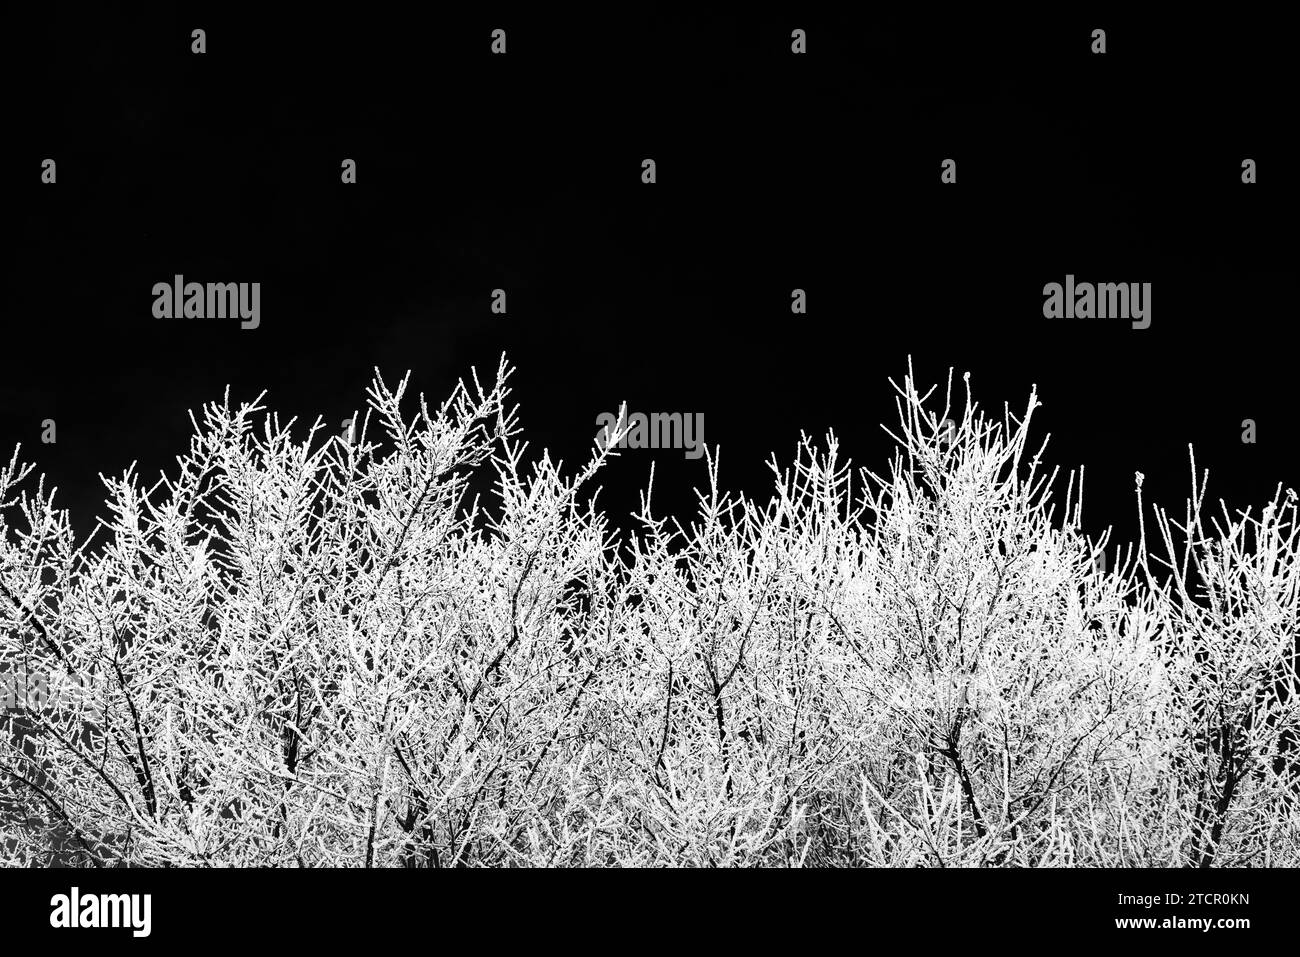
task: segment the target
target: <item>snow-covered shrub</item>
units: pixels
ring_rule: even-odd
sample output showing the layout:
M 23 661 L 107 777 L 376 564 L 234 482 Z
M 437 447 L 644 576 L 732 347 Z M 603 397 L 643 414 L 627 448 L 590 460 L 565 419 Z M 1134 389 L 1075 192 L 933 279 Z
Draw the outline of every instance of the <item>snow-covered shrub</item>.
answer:
M 1162 579 L 1144 570 L 1160 611 L 1167 672 L 1173 692 L 1163 718 L 1172 743 L 1171 801 L 1189 835 L 1188 863 L 1204 867 L 1217 863 L 1227 866 L 1294 864 L 1300 853 L 1300 702 L 1296 697 L 1300 647 L 1300 531 L 1295 490 L 1278 491 L 1257 519 L 1249 512 L 1233 514 L 1220 502 L 1220 518 L 1204 519 L 1205 477 L 1198 477 L 1192 457 L 1192 494 L 1182 523 L 1172 521 L 1164 509 L 1156 509 L 1155 522 L 1165 555 L 1156 561 L 1168 572 Z
M 78 546 L 66 516 L 15 455 L 0 473 L 0 662 L 7 671 L 48 677 L 46 705 L 5 714 L 0 756 L 0 862 L 210 866 L 1137 865 L 1297 863 L 1295 494 L 1208 534 L 1198 516 L 1203 487 L 1194 485 L 1183 553 L 1163 511 L 1155 521 L 1172 559 L 1165 574 L 1142 546 L 1104 567 L 1106 544 L 1081 532 L 1082 476 L 1070 476 L 1060 507 L 1028 436 L 1036 395 L 1023 416 L 988 417 L 969 397 L 921 395 L 909 375 L 898 391 L 897 451 L 886 475 L 850 469 L 833 434 L 820 446 L 804 438 L 790 468 L 773 461 L 774 493 L 763 502 L 720 490 L 714 455 L 691 523 L 658 516 L 647 488 L 633 537 L 620 541 L 594 504 L 593 478 L 617 453 L 615 435 L 573 476 L 519 444 L 504 361 L 490 387 L 463 382 L 442 406 L 405 410 L 406 383 L 371 385 L 368 414 L 353 437 L 300 434 L 255 403 L 207 405 L 176 468 L 149 488 L 132 471 L 108 481 L 110 518 L 99 542 Z M 470 497 L 475 474 L 496 477 L 487 503 Z

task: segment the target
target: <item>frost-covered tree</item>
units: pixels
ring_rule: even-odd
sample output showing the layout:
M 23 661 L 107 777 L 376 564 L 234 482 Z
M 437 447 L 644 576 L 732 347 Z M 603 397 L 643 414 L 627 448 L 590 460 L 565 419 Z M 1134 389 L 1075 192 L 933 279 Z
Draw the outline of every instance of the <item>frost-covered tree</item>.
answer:
M 1216 862 L 1229 866 L 1295 862 L 1300 782 L 1300 703 L 1296 697 L 1300 647 L 1300 531 L 1295 490 L 1279 491 L 1257 519 L 1249 512 L 1234 515 L 1220 502 L 1220 516 L 1207 524 L 1204 515 L 1205 477 L 1198 478 L 1192 457 L 1192 494 L 1182 523 L 1173 522 L 1162 508 L 1154 519 L 1166 556 L 1156 561 L 1169 573 L 1160 579 L 1146 570 L 1161 613 L 1166 666 L 1173 693 L 1164 716 L 1171 741 L 1175 807 L 1190 835 L 1187 863 L 1206 868 Z
M 1081 526 L 1082 476 L 1068 476 L 1063 503 L 1029 436 L 1036 395 L 1023 416 L 988 417 L 969 395 L 920 393 L 910 375 L 898 389 L 897 451 L 885 475 L 849 468 L 835 438 L 801 441 L 790 468 L 773 461 L 774 492 L 764 502 L 720 490 L 714 454 L 691 522 L 657 515 L 650 480 L 630 538 L 615 537 L 595 503 L 594 476 L 618 454 L 615 434 L 573 475 L 519 443 L 504 361 L 489 388 L 473 378 L 435 408 L 376 377 L 356 434 L 332 437 L 226 398 L 201 411 L 188 452 L 152 487 L 133 472 L 106 481 L 109 513 L 101 537 L 78 546 L 66 516 L 15 455 L 0 473 L 0 670 L 45 681 L 49 700 L 5 714 L 0 764 L 3 863 L 120 865 L 454 866 L 1121 865 L 1296 864 L 1298 854 L 1296 669 L 1297 545 L 1295 494 L 1209 530 L 1200 522 L 1201 483 L 1182 527 L 1155 511 L 1165 564 L 1141 544 L 1107 570 Z M 495 481 L 484 502 L 470 494 L 483 473 Z

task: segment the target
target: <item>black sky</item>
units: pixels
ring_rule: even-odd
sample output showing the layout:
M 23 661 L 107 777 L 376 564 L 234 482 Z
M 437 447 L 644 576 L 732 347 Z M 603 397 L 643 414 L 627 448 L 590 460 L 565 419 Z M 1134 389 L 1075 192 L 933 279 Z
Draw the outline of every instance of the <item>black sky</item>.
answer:
M 1294 180 L 1293 115 L 1282 89 L 1289 34 L 1262 17 L 1144 24 L 1114 17 L 894 22 L 847 16 L 674 14 L 636 10 L 597 17 L 491 9 L 473 17 L 298 14 L 282 21 L 214 12 L 21 13 L 12 36 L 15 99 L 5 160 L 14 195 L 10 308 L 1 345 L 0 450 L 22 441 L 84 529 L 102 497 L 95 473 L 118 473 L 135 459 L 151 477 L 186 446 L 189 410 L 231 388 L 236 399 L 269 390 L 272 408 L 337 424 L 360 404 L 374 366 L 440 399 L 473 364 L 488 372 L 504 350 L 514 364 L 526 438 L 575 462 L 589 448 L 597 416 L 626 400 L 633 410 L 704 412 L 707 443 L 723 445 L 723 483 L 765 494 L 767 455 L 789 459 L 800 433 L 835 429 L 853 461 L 879 469 L 887 462 L 893 390 L 910 356 L 924 381 L 968 370 L 983 405 L 1020 407 L 1037 382 L 1052 465 L 1088 467 L 1088 524 L 1133 531 L 1133 471 L 1144 471 L 1150 496 L 1174 506 L 1187 491 L 1187 443 L 1211 472 L 1211 496 L 1261 505 L 1278 482 L 1296 485 Z M 178 273 L 199 281 L 261 281 L 262 326 L 154 320 L 150 287 Z M 1070 273 L 1082 279 L 1153 283 L 1153 326 L 1043 319 L 1042 285 Z M 630 510 L 653 459 L 660 502 L 682 510 L 705 468 L 676 451 L 628 452 L 605 479 L 610 512 Z M 509 316 L 488 312 L 492 288 L 508 290 Z M 808 290 L 808 316 L 789 314 L 793 287 Z M 508 55 L 490 55 L 489 32 L 507 29 Z M 790 54 L 792 28 L 808 30 L 808 55 Z M 1240 184 L 1242 158 L 1258 161 L 1259 184 Z M 958 185 L 939 183 L 943 158 L 958 160 Z M 358 161 L 358 184 L 339 183 L 342 158 Z M 1091 55 L 1089 33 L 1106 27 L 1108 53 Z M 45 156 L 58 160 L 57 185 L 38 181 Z M 207 30 L 208 53 L 190 54 L 192 28 Z M 657 160 L 658 183 L 640 183 L 642 158 Z M 58 444 L 41 445 L 41 421 L 56 419 Z M 1244 418 L 1257 420 L 1258 444 L 1240 442 Z

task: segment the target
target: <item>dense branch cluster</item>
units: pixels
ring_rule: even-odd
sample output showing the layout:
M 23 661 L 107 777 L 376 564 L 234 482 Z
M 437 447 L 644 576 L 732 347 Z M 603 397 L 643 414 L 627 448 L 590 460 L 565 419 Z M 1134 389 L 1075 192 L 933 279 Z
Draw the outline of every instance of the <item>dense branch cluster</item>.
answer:
M 1287 491 L 1261 512 L 1202 519 L 1204 484 L 1193 466 L 1193 498 L 1182 523 L 1154 508 L 1140 544 L 1105 566 L 1106 544 L 1080 531 L 1082 481 L 1071 475 L 1061 509 L 1028 436 L 1031 415 L 989 417 L 966 395 L 919 393 L 910 375 L 898 389 L 897 451 L 885 475 L 849 469 L 834 440 L 801 443 L 792 468 L 773 463 L 774 493 L 765 504 L 718 489 L 716 459 L 689 525 L 656 515 L 648 489 L 630 539 L 613 536 L 590 494 L 593 476 L 617 453 L 615 436 L 570 478 L 548 457 L 525 461 L 502 364 L 490 388 L 463 382 L 443 406 L 405 411 L 406 381 L 391 389 L 377 376 L 356 435 L 300 434 L 254 404 L 208 404 L 176 469 L 149 489 L 132 472 L 108 481 L 110 521 L 95 547 L 77 544 L 66 516 L 16 456 L 0 472 L 0 670 L 48 681 L 48 702 L 0 716 L 0 859 L 9 864 L 314 866 L 1295 865 L 1300 862 L 1296 621 L 1300 611 L 1296 493 Z M 470 495 L 475 474 L 496 475 L 487 505 Z

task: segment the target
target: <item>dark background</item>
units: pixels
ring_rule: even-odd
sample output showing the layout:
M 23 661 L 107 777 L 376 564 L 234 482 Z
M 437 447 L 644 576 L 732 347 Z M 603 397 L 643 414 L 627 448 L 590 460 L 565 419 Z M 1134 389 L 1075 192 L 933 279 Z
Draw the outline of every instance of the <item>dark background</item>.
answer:
M 1085 518 L 1090 529 L 1134 533 L 1133 471 L 1145 472 L 1149 497 L 1179 509 L 1188 487 L 1187 443 L 1211 472 L 1211 497 L 1262 506 L 1278 483 L 1297 484 L 1295 406 L 1294 108 L 1283 92 L 1292 34 L 1260 13 L 1142 22 L 1115 15 L 951 19 L 936 11 L 912 22 L 814 13 L 703 15 L 637 7 L 591 15 L 484 8 L 478 16 L 360 8 L 239 17 L 220 10 L 15 12 L 7 45 L 11 76 L 5 180 L 11 185 L 9 302 L 0 343 L 0 451 L 22 442 L 86 532 L 103 499 L 96 473 L 117 474 L 135 460 L 150 479 L 188 445 L 188 413 L 230 387 L 236 400 L 268 389 L 271 408 L 338 426 L 363 400 L 374 366 L 440 401 L 472 365 L 489 374 L 502 350 L 514 364 L 526 438 L 577 465 L 590 447 L 598 415 L 627 400 L 632 411 L 704 412 L 708 445 L 721 444 L 723 484 L 766 496 L 769 453 L 789 462 L 801 429 L 818 436 L 833 426 L 854 463 L 884 470 L 891 444 L 878 425 L 895 417 L 889 376 L 901 381 L 910 354 L 923 383 L 970 370 L 977 400 L 1019 411 L 1037 382 L 1049 465 L 1087 466 Z M 1123 320 L 1050 322 L 1042 317 L 1042 286 L 1072 273 L 1082 281 L 1153 282 L 1153 326 L 1139 332 Z M 193 281 L 262 282 L 262 327 L 243 331 L 237 321 L 154 320 L 151 286 L 178 273 Z M 616 518 L 630 510 L 654 460 L 658 506 L 685 516 L 706 468 L 677 451 L 629 451 L 603 476 L 605 508 Z M 489 313 L 492 288 L 508 290 L 508 317 Z M 508 30 L 507 56 L 489 54 L 492 28 Z M 792 288 L 808 290 L 808 316 L 790 314 Z M 792 28 L 808 30 L 808 55 L 790 54 Z M 358 185 L 340 183 L 342 158 L 358 161 Z M 1258 161 L 1258 185 L 1240 183 L 1242 158 Z M 944 157 L 958 160 L 957 186 L 938 179 Z M 1107 29 L 1108 53 L 1090 54 L 1092 28 Z M 43 158 L 57 159 L 57 185 L 39 183 Z M 57 445 L 40 444 L 41 420 L 57 420 Z M 640 183 L 642 158 L 658 161 L 658 183 Z M 1241 444 L 1242 419 L 1258 422 L 1258 445 Z M 207 30 L 207 54 L 189 52 L 194 27 Z

